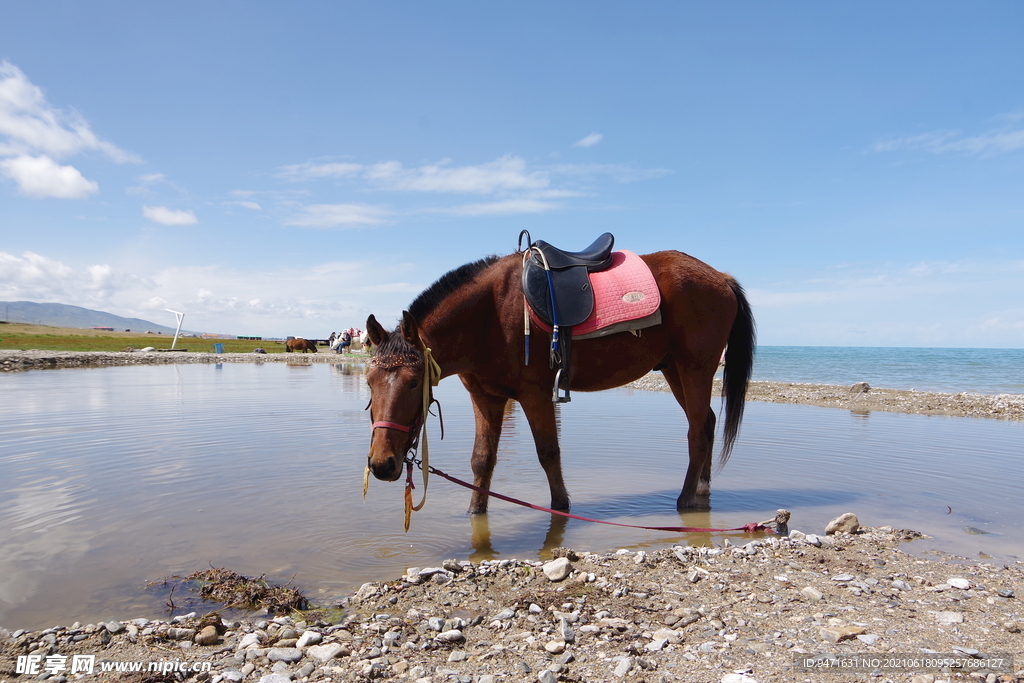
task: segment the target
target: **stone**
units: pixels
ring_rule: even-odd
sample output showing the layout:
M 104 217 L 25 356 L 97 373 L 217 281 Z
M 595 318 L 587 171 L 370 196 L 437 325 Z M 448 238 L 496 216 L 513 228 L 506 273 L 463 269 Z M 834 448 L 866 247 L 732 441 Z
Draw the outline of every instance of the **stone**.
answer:
M 104 624 L 103 625 L 109 633 L 114 634 L 120 633 L 126 629 L 125 625 L 117 621 L 111 621 Z
M 466 660 L 468 656 L 466 652 L 462 650 L 453 650 L 449 655 L 447 659 L 448 662 L 461 662 Z
M 203 628 L 194 638 L 195 644 L 204 646 L 216 644 L 219 638 L 216 627 L 212 625 L 210 625 Z
M 892 587 L 897 590 L 906 592 L 911 590 L 912 588 L 908 583 L 900 579 L 892 581 Z
M 970 581 L 966 579 L 962 578 L 951 578 L 947 580 L 947 584 L 952 587 L 958 589 L 965 590 L 969 590 L 971 587 Z
M 196 636 L 196 630 L 187 628 L 169 628 L 167 631 L 167 637 L 172 640 L 183 641 L 190 641 Z
M 303 654 L 302 650 L 295 648 L 285 648 L 276 647 L 268 649 L 267 657 L 270 661 L 277 662 L 294 662 L 298 661 L 302 658 Z
M 721 683 L 758 683 L 756 679 L 748 675 L 741 673 L 731 673 L 726 675 L 721 679 Z
M 270 673 L 272 674 L 265 675 L 259 679 L 259 683 L 291 683 L 291 678 L 278 673 Z
M 807 534 L 804 539 L 806 543 L 816 547 L 821 547 L 822 543 L 821 539 L 815 534 Z
M 550 641 L 544 645 L 544 649 L 551 654 L 558 654 L 562 653 L 565 649 L 565 641 L 554 640 Z
M 322 634 L 314 630 L 305 630 L 297 640 L 296 647 L 303 648 L 313 645 L 319 644 L 323 638 Z
M 831 627 L 822 628 L 820 632 L 821 637 L 829 642 L 836 643 L 854 639 L 858 636 L 867 633 L 863 627 L 851 626 L 829 626 Z
M 633 662 L 631 658 L 627 657 L 621 657 L 613 671 L 614 675 L 621 678 L 626 676 L 633 668 Z
M 661 651 L 668 643 L 668 638 L 660 638 L 653 640 L 644 647 L 649 652 L 654 652 Z
M 312 663 L 308 662 L 305 664 L 296 671 L 296 678 L 301 679 L 307 677 L 312 674 L 316 667 Z
M 813 602 L 822 600 L 824 596 L 822 592 L 811 586 L 807 586 L 800 590 L 800 594 L 806 599 Z
M 453 629 L 454 630 L 445 631 L 438 634 L 435 638 L 436 641 L 447 643 L 454 643 L 463 642 L 465 639 L 464 635 L 461 630 Z
M 339 643 L 330 643 L 328 644 L 310 646 L 306 651 L 307 655 L 319 662 L 324 663 L 340 656 L 347 656 L 351 652 L 345 646 Z
M 838 582 L 849 582 L 853 581 L 855 577 L 849 574 L 840 574 L 832 577 L 831 581 Z
M 556 683 L 557 677 L 555 673 L 549 669 L 545 669 L 538 673 L 538 681 L 541 683 Z
M 221 675 L 221 680 L 230 683 L 241 683 L 245 676 L 240 670 L 226 670 Z
M 868 645 L 874 645 L 880 637 L 875 634 L 862 634 L 856 636 L 859 641 L 864 643 Z
M 261 640 L 261 636 L 257 633 L 248 633 L 240 639 L 237 645 L 237 649 L 241 650 L 259 644 Z
M 562 640 L 566 643 L 575 643 L 575 633 L 567 620 L 563 619 L 559 623 L 558 632 Z
M 563 580 L 569 576 L 573 568 L 568 558 L 562 557 L 551 561 L 543 565 L 542 569 L 545 575 L 550 581 L 555 582 Z
M 964 617 L 962 613 L 949 611 L 941 611 L 934 614 L 939 625 L 948 626 L 959 624 L 964 622 Z
M 378 590 L 376 585 L 372 583 L 364 583 L 355 594 L 354 599 L 357 602 L 361 602 L 377 594 Z

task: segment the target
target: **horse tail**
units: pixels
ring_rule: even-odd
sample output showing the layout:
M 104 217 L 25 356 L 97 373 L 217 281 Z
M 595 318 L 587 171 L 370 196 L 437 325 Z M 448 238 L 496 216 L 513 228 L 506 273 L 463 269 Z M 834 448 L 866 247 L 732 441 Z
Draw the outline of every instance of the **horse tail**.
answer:
M 742 286 L 729 275 L 728 282 L 736 298 L 738 307 L 736 316 L 731 329 L 725 354 L 725 367 L 723 375 L 723 395 L 725 403 L 725 420 L 723 446 L 719 466 L 723 466 L 728 459 L 741 424 L 745 406 L 745 398 L 752 371 L 756 342 L 756 329 L 751 309 Z

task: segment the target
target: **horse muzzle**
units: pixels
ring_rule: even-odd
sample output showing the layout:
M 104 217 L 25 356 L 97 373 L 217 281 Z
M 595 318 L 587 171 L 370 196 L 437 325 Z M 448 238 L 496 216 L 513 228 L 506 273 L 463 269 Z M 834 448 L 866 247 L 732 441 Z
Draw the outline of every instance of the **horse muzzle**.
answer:
M 402 460 L 396 456 L 390 456 L 376 461 L 371 457 L 368 462 L 368 465 L 375 478 L 382 481 L 396 481 L 401 477 L 402 471 Z

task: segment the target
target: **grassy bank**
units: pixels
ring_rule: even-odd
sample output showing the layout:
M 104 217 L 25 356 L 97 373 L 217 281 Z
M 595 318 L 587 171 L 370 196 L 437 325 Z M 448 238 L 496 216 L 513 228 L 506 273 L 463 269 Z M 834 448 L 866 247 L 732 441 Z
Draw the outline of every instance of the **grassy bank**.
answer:
M 0 350 L 100 351 L 109 352 L 123 351 L 130 346 L 139 349 L 151 346 L 157 349 L 170 349 L 174 335 L 135 333 L 131 332 L 70 328 L 18 323 L 0 323 Z M 222 343 L 225 353 L 250 353 L 257 347 L 265 349 L 267 353 L 285 353 L 284 342 L 207 338 L 179 337 L 176 348 L 196 352 L 215 352 L 215 343 Z M 319 352 L 330 352 L 329 347 L 318 347 Z

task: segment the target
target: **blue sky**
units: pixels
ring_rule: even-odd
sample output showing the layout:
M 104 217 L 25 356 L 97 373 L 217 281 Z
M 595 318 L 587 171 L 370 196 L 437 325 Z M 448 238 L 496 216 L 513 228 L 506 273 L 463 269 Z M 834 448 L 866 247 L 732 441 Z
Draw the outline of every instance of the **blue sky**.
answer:
M 0 2 L 0 300 L 58 301 L 173 324 L 168 308 L 186 312 L 185 328 L 213 332 L 321 337 L 340 327 L 362 326 L 369 312 L 393 321 L 416 294 L 449 269 L 487 254 L 513 252 L 519 229 L 569 249 L 582 248 L 604 230 L 633 252 L 680 249 L 734 275 L 749 291 L 763 344 L 818 345 L 1024 347 L 1024 6 L 1019 3 L 522 3 L 20 2 Z

